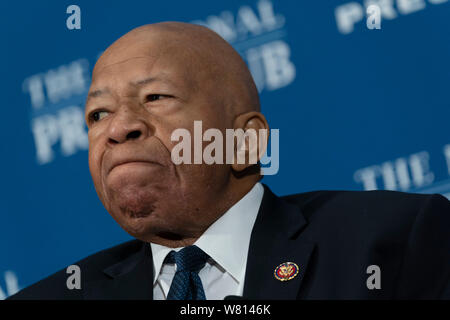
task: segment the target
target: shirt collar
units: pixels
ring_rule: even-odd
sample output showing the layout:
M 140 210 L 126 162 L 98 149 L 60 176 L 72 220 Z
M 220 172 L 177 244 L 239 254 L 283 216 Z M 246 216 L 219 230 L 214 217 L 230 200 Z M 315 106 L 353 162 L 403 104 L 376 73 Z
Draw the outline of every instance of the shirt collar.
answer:
M 244 197 L 235 204 L 208 228 L 197 240 L 194 244 L 206 253 L 232 276 L 236 280 L 239 282 L 243 281 L 245 274 L 245 269 L 251 234 L 260 206 L 264 192 L 263 186 L 258 182 Z M 153 243 L 151 245 L 154 268 L 154 274 L 153 283 L 155 283 L 161 270 L 165 258 L 171 250 L 179 251 L 182 248 L 171 248 Z

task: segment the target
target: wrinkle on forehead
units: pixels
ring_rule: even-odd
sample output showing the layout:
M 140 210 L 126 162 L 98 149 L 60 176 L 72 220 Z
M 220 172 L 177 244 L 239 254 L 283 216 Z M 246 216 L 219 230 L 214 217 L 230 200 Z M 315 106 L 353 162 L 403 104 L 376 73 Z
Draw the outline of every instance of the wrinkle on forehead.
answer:
M 103 66 L 104 65 L 97 65 L 97 63 L 93 73 L 96 74 L 100 73 L 105 69 L 109 67 L 124 63 L 134 59 L 147 59 L 150 57 L 146 56 L 137 56 L 135 57 L 124 58 L 126 59 L 118 61 L 117 62 L 113 62 Z

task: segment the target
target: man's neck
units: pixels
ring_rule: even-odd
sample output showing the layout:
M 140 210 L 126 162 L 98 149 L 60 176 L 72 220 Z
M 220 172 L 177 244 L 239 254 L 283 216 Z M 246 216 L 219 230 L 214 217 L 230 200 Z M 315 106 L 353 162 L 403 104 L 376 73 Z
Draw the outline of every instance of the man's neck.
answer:
M 218 212 L 211 220 L 211 221 L 202 228 L 198 230 L 183 234 L 164 232 L 159 233 L 151 237 L 152 238 L 147 241 L 171 248 L 185 247 L 194 244 L 207 229 L 233 206 L 243 198 L 255 185 L 259 181 L 247 181 L 244 185 L 244 181 L 241 181 L 239 187 L 230 187 L 226 193 L 221 197 L 225 203 L 221 205 L 217 203 L 212 203 L 212 208 L 218 208 L 222 207 L 223 209 Z

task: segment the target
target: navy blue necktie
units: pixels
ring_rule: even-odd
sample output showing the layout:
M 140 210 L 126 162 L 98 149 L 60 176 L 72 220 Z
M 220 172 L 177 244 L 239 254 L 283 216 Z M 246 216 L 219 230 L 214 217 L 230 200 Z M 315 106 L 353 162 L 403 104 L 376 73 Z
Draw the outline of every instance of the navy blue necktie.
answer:
M 171 251 L 167 256 L 165 260 L 166 263 L 176 263 L 177 269 L 170 288 L 167 298 L 167 300 L 206 300 L 202 283 L 198 273 L 204 266 L 209 256 L 199 248 L 193 245 L 184 248 L 177 252 Z

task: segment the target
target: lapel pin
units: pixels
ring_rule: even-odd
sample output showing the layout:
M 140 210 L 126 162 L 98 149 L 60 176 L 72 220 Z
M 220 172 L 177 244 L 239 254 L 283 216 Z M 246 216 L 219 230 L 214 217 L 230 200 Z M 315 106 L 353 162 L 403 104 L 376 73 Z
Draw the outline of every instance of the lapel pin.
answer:
M 284 262 L 275 268 L 274 272 L 274 276 L 277 280 L 282 281 L 287 281 L 292 279 L 297 276 L 298 272 L 299 272 L 299 268 L 297 264 L 293 262 Z

